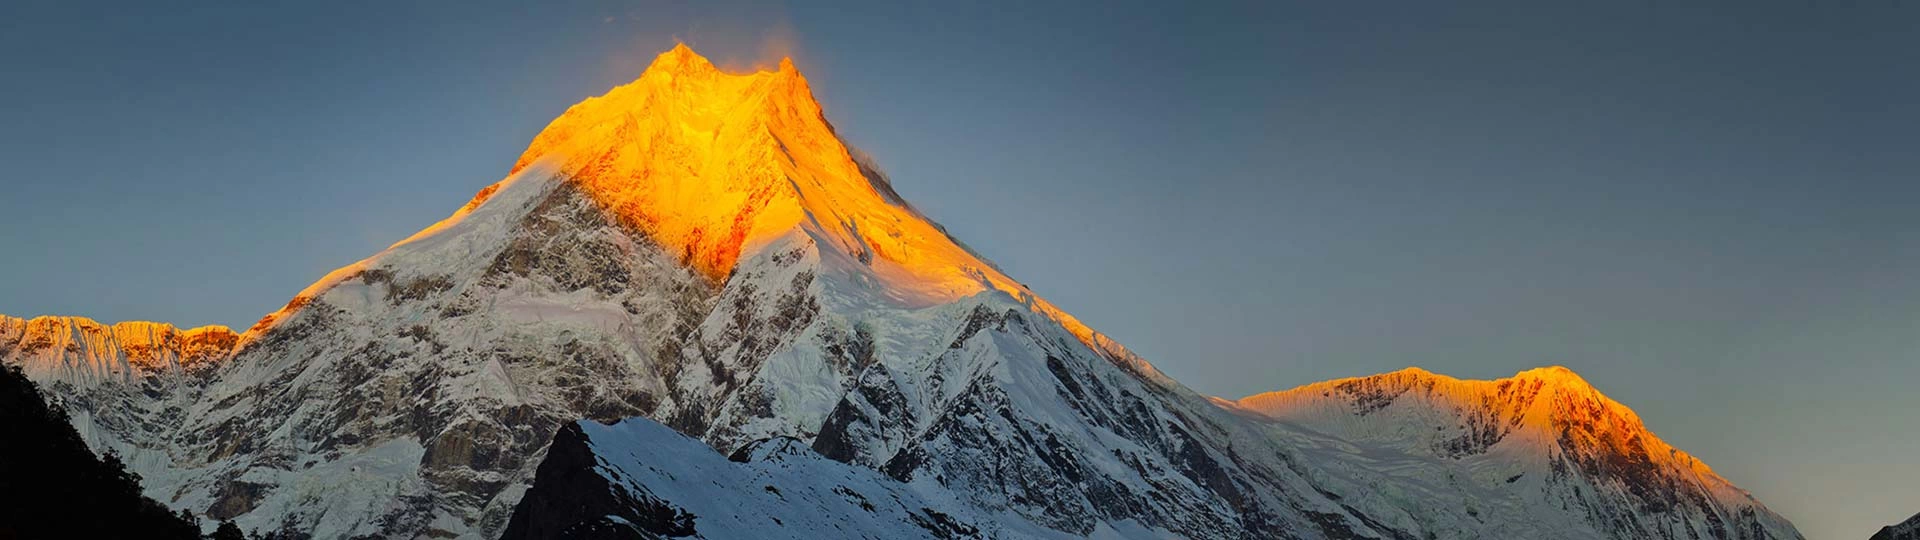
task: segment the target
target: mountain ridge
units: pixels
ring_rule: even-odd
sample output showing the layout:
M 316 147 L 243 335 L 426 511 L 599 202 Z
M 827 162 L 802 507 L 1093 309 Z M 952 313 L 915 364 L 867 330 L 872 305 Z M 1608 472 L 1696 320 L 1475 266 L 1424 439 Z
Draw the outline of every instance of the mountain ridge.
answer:
M 1489 380 L 1459 379 L 1414 368 L 1376 375 L 1332 380 L 1242 398 L 1232 404 L 1278 421 L 1303 425 L 1349 440 L 1375 440 L 1457 461 L 1524 447 L 1526 455 L 1545 457 L 1543 469 L 1557 475 L 1572 470 L 1624 486 L 1627 492 L 1659 508 L 1676 509 L 1708 500 L 1740 500 L 1759 505 L 1752 495 L 1714 472 L 1706 463 L 1654 435 L 1634 411 L 1603 393 L 1563 365 L 1524 370 L 1511 377 Z M 1437 426 L 1409 434 L 1406 425 Z
M 0 356 L 16 359 L 25 371 L 39 378 L 49 378 L 51 373 L 63 373 L 58 378 L 71 382 L 94 384 L 115 379 L 125 381 L 146 373 L 198 371 L 207 368 L 209 363 L 221 361 L 230 353 L 239 335 L 224 325 L 207 325 L 190 328 L 180 328 L 168 323 L 144 321 L 124 321 L 105 325 L 87 317 L 46 315 L 26 319 L 0 314 Z
M 729 455 L 769 440 L 789 440 L 829 461 L 874 471 L 918 494 L 965 507 L 945 515 L 1001 516 L 1072 536 L 1119 529 L 1203 537 L 1408 538 L 1561 533 L 1597 537 L 1797 538 L 1790 525 L 1753 501 L 1667 481 L 1666 461 L 1638 460 L 1645 452 L 1563 452 L 1464 430 L 1472 453 L 1435 458 L 1431 445 L 1360 431 L 1345 441 L 1325 434 L 1350 423 L 1345 400 L 1316 404 L 1313 430 L 1246 414 L 1191 391 L 982 260 L 907 205 L 834 133 L 790 60 L 775 71 L 725 74 L 682 45 L 661 55 L 637 81 L 575 105 L 536 136 L 506 179 L 482 189 L 453 215 L 363 260 L 330 272 L 233 340 L 218 364 L 159 385 L 56 386 L 93 447 L 128 455 L 158 498 L 252 527 L 341 538 L 361 535 L 489 537 L 502 532 L 532 486 L 552 435 L 578 422 L 645 418 Z M 1396 393 L 1380 409 L 1406 417 L 1399 431 L 1445 431 L 1460 411 L 1411 409 Z M 1525 483 L 1455 480 L 1469 466 L 1531 475 Z M 1371 468 L 1384 452 L 1404 452 L 1405 470 Z M 1587 429 L 1573 435 L 1612 445 L 1619 431 Z M 1520 488 L 1550 494 L 1561 506 L 1532 505 Z M 1432 496 L 1409 499 L 1368 487 L 1370 482 Z M 1517 510 L 1494 520 L 1479 512 L 1485 504 Z
M 1353 405 L 1362 415 L 1389 404 L 1403 392 L 1425 386 L 1424 390 L 1460 406 L 1476 399 L 1484 404 L 1499 402 L 1513 425 L 1555 434 L 1564 427 L 1562 415 L 1588 413 L 1587 421 L 1607 423 L 1604 427 L 1617 432 L 1615 439 L 1644 440 L 1648 454 L 1657 459 L 1662 455 L 1729 487 L 1733 485 L 1714 473 L 1705 463 L 1654 435 L 1632 409 L 1607 396 L 1571 369 L 1557 364 L 1521 371 L 1510 377 L 1489 380 L 1461 379 L 1413 367 L 1382 374 L 1317 382 L 1286 390 L 1257 394 L 1237 400 L 1235 404 L 1278 419 L 1290 418 L 1289 403 L 1311 393 L 1342 393 L 1354 399 Z M 1550 410 L 1541 410 L 1533 406 L 1543 396 L 1549 399 Z M 1622 444 L 1624 440 L 1609 440 L 1613 444 Z

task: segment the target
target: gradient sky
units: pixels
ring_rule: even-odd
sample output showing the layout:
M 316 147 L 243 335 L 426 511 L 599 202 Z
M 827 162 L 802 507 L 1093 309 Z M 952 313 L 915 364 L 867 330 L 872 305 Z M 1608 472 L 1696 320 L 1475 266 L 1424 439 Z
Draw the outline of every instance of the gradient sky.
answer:
M 1494 378 L 1539 365 L 1564 364 L 1639 412 L 1657 434 L 1703 459 L 1817 539 L 1862 538 L 1920 508 L 1920 177 L 1920 2 L 1748 2 L 1696 8 L 1657 2 L 1320 5 L 1024 7 L 626 4 L 602 1 L 455 6 L 451 3 L 235 5 L 8 1 L 0 13 L 0 311 L 245 327 L 327 271 L 370 254 L 445 216 L 505 172 L 535 133 L 570 104 L 630 79 L 679 38 L 724 66 L 748 67 L 776 52 L 793 53 L 842 135 L 877 157 L 905 196 L 1016 277 L 1199 391 L 1230 397 L 1416 365 L 1461 377 Z

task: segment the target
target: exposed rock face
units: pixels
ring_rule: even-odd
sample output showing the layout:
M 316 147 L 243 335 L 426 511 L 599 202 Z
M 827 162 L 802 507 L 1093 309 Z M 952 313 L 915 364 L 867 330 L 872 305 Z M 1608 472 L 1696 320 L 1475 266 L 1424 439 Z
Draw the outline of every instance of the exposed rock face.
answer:
M 1517 445 L 1507 408 L 1477 418 L 1437 448 L 1424 438 L 1411 458 L 1432 474 L 1401 479 L 1375 470 L 1377 453 L 1193 393 L 1048 303 L 920 217 L 831 131 L 802 76 L 787 64 L 745 76 L 722 73 L 684 47 L 665 53 L 635 82 L 575 106 L 539 135 L 507 179 L 485 188 L 453 216 L 357 264 L 330 273 L 247 331 L 115 331 L 111 356 L 86 339 L 28 337 L 24 323 L 0 325 L 0 352 L 65 397 L 95 449 L 115 449 L 145 478 L 154 498 L 242 526 L 325 538 L 708 534 L 723 521 L 698 506 L 644 449 L 685 456 L 677 447 L 586 443 L 651 433 L 644 417 L 711 446 L 715 455 L 785 456 L 783 463 L 856 480 L 767 485 L 783 494 L 847 487 L 887 513 L 874 530 L 935 536 L 1177 535 L 1197 538 L 1637 537 L 1794 538 L 1791 527 L 1749 499 L 1677 487 L 1673 462 L 1605 426 L 1566 425 L 1567 443 L 1583 450 L 1512 457 L 1558 464 L 1581 505 L 1533 501 L 1533 483 L 1440 489 L 1435 476 L 1475 457 L 1548 449 Z M 1390 412 L 1417 402 L 1363 390 L 1365 406 Z M 873 501 L 884 496 L 912 502 L 896 509 Z M 30 333 L 94 337 L 105 330 Z
M 531 475 L 543 448 L 560 425 L 581 418 L 613 419 L 660 412 L 663 405 L 706 398 L 676 394 L 667 377 L 680 369 L 682 343 L 714 303 L 715 290 L 645 238 L 619 226 L 573 186 L 551 177 L 521 177 L 507 182 L 454 224 L 357 264 L 353 270 L 257 328 L 179 430 L 175 444 L 209 457 L 180 487 L 180 501 L 250 525 L 335 534 L 494 536 Z M 314 474 L 319 469 L 345 473 L 345 478 Z M 329 521 L 342 513 L 355 521 Z M 316 502 L 309 493 L 329 493 Z

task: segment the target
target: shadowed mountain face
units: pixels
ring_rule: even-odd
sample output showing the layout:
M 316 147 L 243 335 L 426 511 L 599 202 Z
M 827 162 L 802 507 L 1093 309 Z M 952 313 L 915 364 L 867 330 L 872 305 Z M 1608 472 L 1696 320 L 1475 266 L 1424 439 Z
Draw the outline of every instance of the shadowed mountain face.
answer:
M 332 272 L 239 336 L 219 330 L 120 332 L 119 327 L 34 321 L 0 323 L 0 356 L 22 365 L 64 399 L 91 446 L 127 455 L 153 497 L 242 526 L 321 537 L 552 537 L 591 532 L 619 538 L 681 535 L 839 536 L 856 529 L 887 537 L 1184 536 L 1202 538 L 1799 538 L 1788 523 L 1640 427 L 1630 411 L 1555 372 L 1485 383 L 1406 373 L 1230 404 L 1195 394 L 980 259 L 912 209 L 837 137 L 793 65 L 751 74 L 725 74 L 683 46 L 661 55 L 640 79 L 574 106 L 536 137 L 507 179 L 484 189 L 454 215 L 374 256 Z M 861 510 L 826 520 L 788 513 L 716 515 L 710 497 L 776 504 L 787 495 L 825 511 Z M 711 456 L 659 438 L 669 429 L 711 447 Z M 722 465 L 716 456 L 743 456 L 744 464 Z

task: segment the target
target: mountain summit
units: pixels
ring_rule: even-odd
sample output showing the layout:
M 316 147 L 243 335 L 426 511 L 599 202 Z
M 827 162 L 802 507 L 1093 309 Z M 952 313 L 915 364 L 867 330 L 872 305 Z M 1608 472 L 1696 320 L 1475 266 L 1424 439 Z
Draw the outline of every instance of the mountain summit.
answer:
M 515 163 L 508 180 L 485 188 L 460 213 L 413 236 L 417 239 L 457 222 L 529 168 L 544 165 L 604 211 L 609 219 L 649 240 L 718 287 L 741 259 L 764 251 L 769 245 L 821 243 L 829 264 L 859 268 L 857 275 L 901 305 L 919 307 L 944 303 L 986 291 L 999 291 L 1027 301 L 1090 345 L 1117 356 L 1133 356 L 972 253 L 899 197 L 883 173 L 840 139 L 814 99 L 806 78 L 785 58 L 776 70 L 736 74 L 724 72 L 682 43 L 657 57 L 637 80 L 570 107 L 540 132 Z M 347 267 L 329 277 L 343 277 L 355 271 Z M 331 281 L 323 278 L 309 293 Z
M 768 245 L 798 238 L 831 246 L 826 255 L 851 258 L 833 262 L 868 267 L 863 273 L 904 305 L 930 306 L 993 289 L 1030 300 L 1090 344 L 1103 338 L 960 245 L 900 198 L 877 167 L 858 158 L 829 125 L 807 82 L 788 57 L 781 60 L 776 71 L 727 74 L 682 43 L 658 56 L 638 80 L 573 106 L 541 132 L 516 162 L 514 173 L 546 159 L 628 227 L 638 229 L 710 279 L 721 281 L 740 259 Z
M 622 223 L 641 230 L 715 281 L 723 279 L 740 257 L 789 234 L 802 234 L 856 257 L 863 265 L 883 265 L 874 275 L 890 280 L 887 285 L 926 295 L 917 302 L 943 302 L 988 288 L 1023 292 L 1019 286 L 956 245 L 936 227 L 904 205 L 873 169 L 862 165 L 825 120 L 805 78 L 784 58 L 776 71 L 726 74 L 682 44 L 659 56 L 638 80 L 573 106 L 541 132 L 515 164 L 515 172 L 549 159 L 601 205 L 614 210 Z
M 714 281 L 724 278 L 750 241 L 761 244 L 797 228 L 806 217 L 806 195 L 840 197 L 859 202 L 878 198 L 826 124 L 806 82 L 786 59 L 777 71 L 727 75 L 682 44 L 658 57 L 638 80 L 571 107 L 538 135 L 513 168 L 516 173 L 546 158 L 601 205 L 612 210 L 624 225 L 639 228 Z
M 244 527 L 320 537 L 639 537 L 705 535 L 1055 538 L 1062 537 L 1318 538 L 1798 538 L 1791 525 L 1732 487 L 1718 488 L 1680 455 L 1654 456 L 1651 434 L 1616 429 L 1632 416 L 1561 371 L 1484 386 L 1413 371 L 1236 404 L 1189 391 L 982 260 L 897 196 L 882 173 L 837 136 L 791 61 L 772 71 L 727 74 L 683 45 L 663 54 L 635 81 L 573 106 L 537 135 L 505 179 L 485 188 L 451 216 L 372 256 L 329 273 L 239 336 L 210 328 L 152 341 L 141 334 L 43 322 L 0 321 L 0 359 L 49 367 L 28 372 L 64 402 L 89 446 L 126 456 L 153 498 Z M 181 369 L 110 371 L 140 354 Z M 1551 442 L 1534 422 L 1563 428 Z

